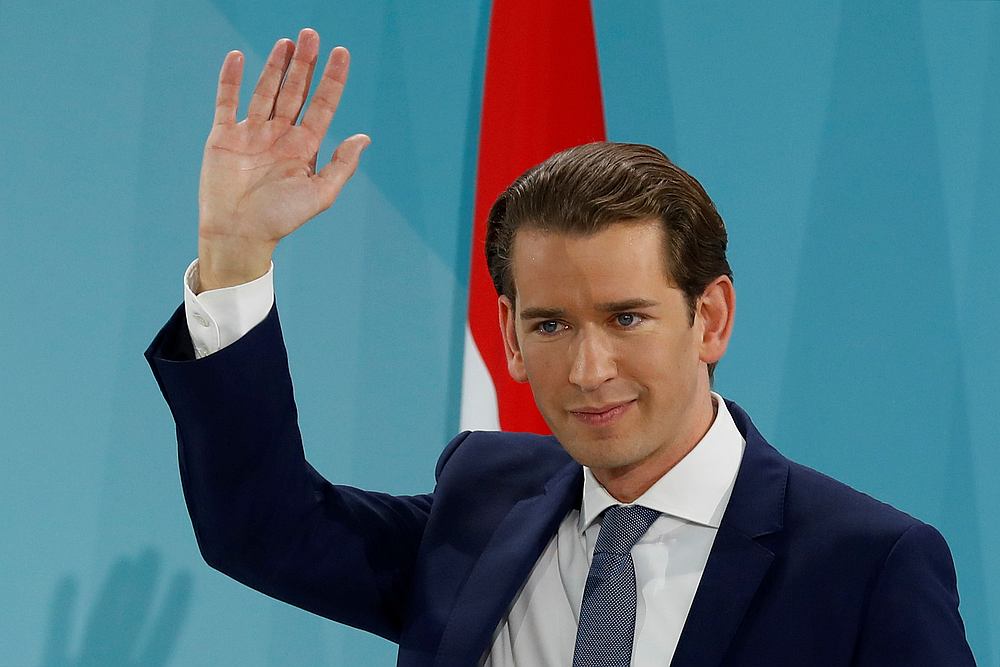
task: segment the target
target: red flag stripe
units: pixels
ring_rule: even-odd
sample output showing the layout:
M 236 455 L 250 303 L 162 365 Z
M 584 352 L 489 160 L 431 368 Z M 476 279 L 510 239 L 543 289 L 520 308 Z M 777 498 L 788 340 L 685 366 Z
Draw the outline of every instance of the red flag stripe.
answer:
M 468 318 L 471 333 L 496 388 L 501 429 L 545 433 L 550 432 L 536 408 L 528 386 L 515 383 L 508 374 L 497 318 L 496 294 L 486 267 L 484 253 L 486 216 L 497 195 L 523 171 L 560 150 L 583 143 L 606 139 L 595 38 L 589 0 L 542 2 L 535 0 L 495 0 L 492 9 L 487 55 L 478 163 Z

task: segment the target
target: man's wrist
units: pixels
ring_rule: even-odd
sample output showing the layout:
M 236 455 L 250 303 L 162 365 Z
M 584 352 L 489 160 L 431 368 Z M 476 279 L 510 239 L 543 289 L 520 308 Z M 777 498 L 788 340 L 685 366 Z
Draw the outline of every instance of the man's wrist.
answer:
M 207 291 L 245 284 L 257 279 L 266 274 L 270 268 L 274 244 L 243 243 L 228 241 L 225 244 L 199 239 L 198 285 L 192 286 L 196 294 Z

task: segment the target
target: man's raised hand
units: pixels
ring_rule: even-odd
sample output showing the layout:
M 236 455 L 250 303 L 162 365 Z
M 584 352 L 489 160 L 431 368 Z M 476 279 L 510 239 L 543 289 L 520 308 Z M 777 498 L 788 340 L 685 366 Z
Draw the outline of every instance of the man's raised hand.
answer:
M 300 124 L 295 124 L 307 96 L 319 50 L 319 35 L 311 29 L 302 29 L 296 43 L 284 38 L 273 47 L 252 95 L 246 119 L 237 123 L 237 111 L 244 59 L 238 50 L 227 54 L 220 72 L 214 124 L 205 146 L 199 191 L 199 259 L 200 291 L 245 283 L 266 273 L 276 243 L 316 215 L 329 207 L 357 168 L 361 153 L 371 140 L 361 133 L 348 138 L 336 149 L 331 160 L 317 171 L 317 152 L 335 112 L 347 79 L 350 55 L 342 46 L 331 50 L 320 81 Z

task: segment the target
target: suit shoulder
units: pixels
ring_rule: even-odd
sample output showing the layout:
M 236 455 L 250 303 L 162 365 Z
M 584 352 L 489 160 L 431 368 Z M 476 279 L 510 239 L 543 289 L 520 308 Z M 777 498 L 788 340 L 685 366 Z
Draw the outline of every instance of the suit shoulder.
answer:
M 554 437 L 527 433 L 518 433 L 495 431 L 473 431 L 460 433 L 446 447 L 437 465 L 437 475 L 439 483 L 447 477 L 460 476 L 464 478 L 470 476 L 513 481 L 524 479 L 546 479 L 557 470 L 571 462 L 571 458 Z
M 753 481 L 740 492 L 739 479 L 734 497 L 753 507 L 767 507 L 772 520 L 805 541 L 804 546 L 827 544 L 844 540 L 858 541 L 873 540 L 883 546 L 883 540 L 891 544 L 913 526 L 926 524 L 903 512 L 823 473 L 789 459 L 772 446 L 759 432 L 746 412 L 737 404 L 727 400 L 727 406 L 738 429 L 747 442 L 740 474 L 745 470 L 754 471 L 747 479 Z M 770 505 L 759 494 L 766 495 L 777 489 L 777 505 Z
M 827 475 L 801 464 L 790 462 L 786 498 L 785 517 L 786 527 L 809 532 L 815 531 L 834 538 L 863 540 L 869 543 L 882 542 L 887 549 L 905 533 L 916 526 L 927 526 L 923 522 L 900 510 Z

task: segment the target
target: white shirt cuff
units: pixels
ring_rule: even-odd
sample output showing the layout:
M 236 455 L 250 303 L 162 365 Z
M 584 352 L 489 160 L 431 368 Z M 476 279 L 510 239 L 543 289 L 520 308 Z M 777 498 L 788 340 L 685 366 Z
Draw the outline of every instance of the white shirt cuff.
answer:
M 266 318 L 274 302 L 273 279 L 273 262 L 266 274 L 250 282 L 235 286 L 195 293 L 199 283 L 197 258 L 189 266 L 184 275 L 184 298 L 186 321 L 194 347 L 195 355 L 199 359 L 222 349 L 238 340 Z

